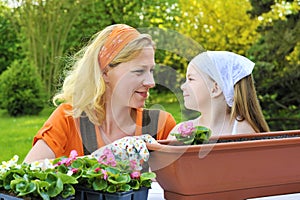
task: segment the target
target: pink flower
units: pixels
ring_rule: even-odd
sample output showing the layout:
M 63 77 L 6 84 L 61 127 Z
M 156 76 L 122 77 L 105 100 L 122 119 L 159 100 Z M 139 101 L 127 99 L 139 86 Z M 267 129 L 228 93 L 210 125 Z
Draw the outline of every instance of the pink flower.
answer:
M 76 150 L 72 150 L 70 153 L 69 157 L 68 158 L 64 158 L 60 161 L 55 164 L 54 166 L 56 167 L 60 165 L 70 166 L 73 161 L 77 159 L 78 154 Z
M 109 155 L 107 157 L 107 164 L 113 166 L 114 168 L 117 164 L 117 163 L 113 154 Z
M 116 159 L 115 161 L 115 157 L 111 150 L 109 148 L 105 148 L 102 155 L 98 158 L 98 162 L 102 164 L 109 165 L 115 167 L 117 164 Z
M 105 169 L 97 168 L 96 167 L 95 171 L 97 174 L 100 170 L 103 175 L 104 180 L 107 180 L 108 176 L 108 174 L 106 170 Z
M 76 150 L 72 150 L 70 153 L 69 158 L 73 159 L 74 161 L 78 155 L 77 151 Z
M 65 165 L 68 166 L 70 166 L 73 161 L 77 159 L 78 154 L 76 150 L 72 150 L 70 153 L 69 157 L 67 159 L 63 160 Z
M 108 176 L 107 171 L 103 169 L 101 169 L 101 171 L 103 175 L 104 180 L 107 180 Z
M 57 162 L 54 166 L 56 167 L 57 166 L 64 165 L 68 166 L 70 162 L 69 158 L 63 158 L 61 161 Z
M 67 172 L 67 175 L 71 176 L 79 171 L 77 170 L 79 169 L 73 168 L 71 169 Z
M 134 170 L 136 168 L 137 164 L 136 160 L 130 160 L 130 164 L 129 162 L 131 170 Z
M 138 179 L 140 176 L 141 175 L 139 171 L 135 171 L 131 173 L 130 176 L 132 179 Z
M 178 130 L 182 137 L 186 137 L 191 135 L 195 129 L 193 125 L 193 122 L 189 121 L 185 123 L 183 123 L 179 126 Z
M 73 173 L 74 174 L 78 172 L 79 170 L 76 168 L 72 168 L 71 170 Z
M 100 168 L 96 168 L 94 171 L 97 173 L 102 169 Z

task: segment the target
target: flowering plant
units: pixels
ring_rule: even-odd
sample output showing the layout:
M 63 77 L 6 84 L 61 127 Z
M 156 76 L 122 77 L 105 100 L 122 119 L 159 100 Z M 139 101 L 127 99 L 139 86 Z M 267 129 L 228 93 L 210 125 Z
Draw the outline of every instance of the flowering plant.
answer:
M 211 131 L 209 128 L 202 126 L 193 126 L 193 122 L 189 121 L 181 124 L 178 128 L 178 133 L 172 133 L 171 135 L 175 136 L 178 141 L 188 145 L 191 144 L 191 145 L 202 144 L 208 141 L 211 135 Z
M 6 190 L 18 196 L 23 196 L 40 197 L 45 200 L 55 197 L 60 196 L 64 198 L 75 195 L 75 191 L 79 186 L 82 188 L 89 188 L 98 191 L 111 193 L 124 191 L 137 190 L 143 187 L 151 187 L 152 179 L 156 177 L 155 173 L 151 172 L 146 172 L 142 173 L 138 170 L 136 170 L 136 163 L 132 161 L 125 161 L 117 160 L 108 148 L 98 159 L 92 156 L 77 157 L 78 155 L 76 151 L 72 151 L 69 157 L 62 157 L 52 160 L 45 160 L 42 162 L 36 162 L 29 164 L 23 163 L 17 165 L 18 155 L 6 162 L 4 160 L 0 166 L 0 190 Z

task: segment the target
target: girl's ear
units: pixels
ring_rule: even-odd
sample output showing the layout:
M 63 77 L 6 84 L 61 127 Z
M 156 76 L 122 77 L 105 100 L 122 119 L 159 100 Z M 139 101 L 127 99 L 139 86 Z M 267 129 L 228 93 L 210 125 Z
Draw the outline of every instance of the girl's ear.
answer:
M 222 91 L 218 84 L 215 82 L 214 82 L 211 89 L 211 97 L 215 98 L 216 97 L 220 96 L 222 93 Z

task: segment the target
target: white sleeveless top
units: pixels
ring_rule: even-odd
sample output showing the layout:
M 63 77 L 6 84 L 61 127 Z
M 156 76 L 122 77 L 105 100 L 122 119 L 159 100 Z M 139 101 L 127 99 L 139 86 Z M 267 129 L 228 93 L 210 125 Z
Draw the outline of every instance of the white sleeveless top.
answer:
M 238 122 L 239 121 L 235 120 L 233 125 L 233 129 L 231 134 L 233 135 L 237 134 L 237 126 Z

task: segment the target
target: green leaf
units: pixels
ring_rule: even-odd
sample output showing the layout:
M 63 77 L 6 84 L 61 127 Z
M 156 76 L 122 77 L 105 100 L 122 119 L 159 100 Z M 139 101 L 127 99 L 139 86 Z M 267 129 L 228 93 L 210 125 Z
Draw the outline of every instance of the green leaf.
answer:
M 9 171 L 5 173 L 3 177 L 3 185 L 6 190 L 7 190 L 11 189 L 10 184 L 10 182 L 14 179 L 13 174 L 11 171 Z
M 156 174 L 153 172 L 145 172 L 141 174 L 140 179 L 142 181 L 156 178 Z
M 114 176 L 109 176 L 108 178 L 108 182 L 109 182 L 115 185 L 120 184 L 129 183 L 130 181 L 130 176 L 127 174 L 122 174 L 124 175 Z
M 128 184 L 124 184 L 119 187 L 119 191 L 127 191 L 131 190 L 131 186 Z
M 151 186 L 152 181 L 148 179 L 146 180 L 141 181 L 140 185 L 146 187 L 150 188 Z
M 61 172 L 57 173 L 57 177 L 60 178 L 63 184 L 77 184 L 78 182 L 76 178 L 72 176 L 70 176 L 66 174 L 60 173 Z
M 50 197 L 54 197 L 56 196 L 63 191 L 63 184 L 62 180 L 55 175 L 56 174 L 49 173 L 47 177 L 46 181 L 50 183 L 50 185 L 48 189 L 48 193 Z
M 48 189 L 50 185 L 47 181 L 34 180 L 33 182 L 35 183 L 37 187 L 36 191 L 43 199 L 44 200 L 50 200 L 50 198 L 47 192 L 48 192 Z
M 211 130 L 209 128 L 201 126 L 196 126 L 195 129 L 195 139 L 193 143 L 194 144 L 202 144 L 208 141 L 211 135 Z
M 96 179 L 93 183 L 92 185 L 94 190 L 99 191 L 104 191 L 107 187 L 107 181 L 106 181 L 102 179 Z
M 116 192 L 117 190 L 115 185 L 109 185 L 107 188 L 107 192 L 112 193 Z
M 118 168 L 108 166 L 108 167 L 105 168 L 105 169 L 109 175 L 117 175 L 121 173 L 120 169 L 116 169 Z
M 27 171 L 27 175 L 37 178 L 41 180 L 45 180 L 47 176 L 47 175 L 48 174 L 43 171 Z
M 65 184 L 67 185 L 64 185 L 64 188 L 61 194 L 63 198 L 66 198 L 70 196 L 75 195 L 75 190 L 73 186 L 69 184 Z
M 12 190 L 16 193 L 18 193 L 18 196 L 23 196 L 31 193 L 35 193 L 37 191 L 38 187 L 38 185 L 33 181 L 27 180 L 23 178 L 18 178 L 16 179 L 11 181 L 11 186 Z
M 138 180 L 136 179 L 132 179 L 130 182 L 131 188 L 135 190 L 138 190 L 140 188 L 140 184 Z
M 72 168 L 76 168 L 83 169 L 85 167 L 84 160 L 78 159 L 74 161 L 73 161 L 71 165 Z

